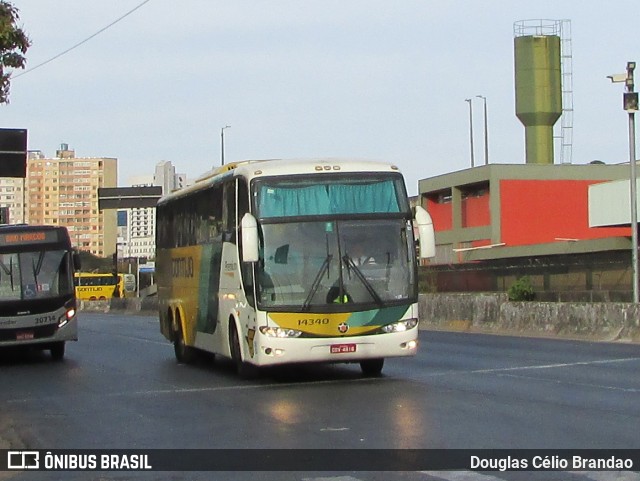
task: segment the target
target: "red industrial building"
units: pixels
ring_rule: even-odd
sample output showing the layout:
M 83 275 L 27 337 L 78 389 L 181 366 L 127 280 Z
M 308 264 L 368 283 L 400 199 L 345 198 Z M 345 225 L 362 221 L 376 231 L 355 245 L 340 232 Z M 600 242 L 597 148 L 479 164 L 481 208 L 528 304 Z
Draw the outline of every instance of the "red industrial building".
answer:
M 441 291 L 503 291 L 519 277 L 528 276 L 541 295 L 561 292 L 588 293 L 591 300 L 595 291 L 607 298 L 626 298 L 631 285 L 630 240 L 631 232 L 628 226 L 589 227 L 589 185 L 628 178 L 629 164 L 611 165 L 595 163 L 586 165 L 523 164 L 519 165 L 490 164 L 419 181 L 419 201 L 432 216 L 436 232 L 436 255 L 427 269 L 431 274 L 431 289 Z
M 485 165 L 419 181 L 419 202 L 432 216 L 436 233 L 436 256 L 421 271 L 422 289 L 434 291 L 505 291 L 520 278 L 527 277 L 541 300 L 630 300 L 633 274 L 630 223 L 629 164 L 607 165 L 601 162 L 579 165 L 562 162 L 555 165 L 553 125 L 562 117 L 558 147 L 561 153 L 570 152 L 573 108 L 571 86 L 570 39 L 566 36 L 565 21 L 524 21 L 514 23 L 514 54 L 515 112 L 525 129 L 525 163 L 520 165 L 488 164 L 486 109 L 485 118 Z M 634 63 L 627 64 L 626 82 L 633 84 Z M 473 166 L 473 130 L 470 124 L 471 162 Z M 471 122 L 471 98 L 469 104 Z

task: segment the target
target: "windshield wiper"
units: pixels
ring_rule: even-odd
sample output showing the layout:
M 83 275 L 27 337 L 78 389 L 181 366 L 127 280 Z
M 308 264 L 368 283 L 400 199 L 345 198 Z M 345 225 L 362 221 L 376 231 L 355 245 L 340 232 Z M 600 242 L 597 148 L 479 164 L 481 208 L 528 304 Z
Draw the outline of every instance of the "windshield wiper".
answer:
M 37 264 L 34 262 L 34 258 L 32 256 L 32 271 L 34 279 L 36 286 L 38 285 L 38 274 L 40 273 L 42 266 L 44 258 L 44 251 L 40 251 Z
M 357 267 L 352 258 L 347 255 L 346 254 L 343 258 L 344 263 L 352 269 L 356 276 L 362 283 L 365 287 L 367 291 L 375 301 L 379 305 L 384 305 L 383 301 L 375 290 L 371 284 L 362 273 L 358 267 Z
M 328 254 L 318 272 L 310 289 L 310 291 L 302 306 L 302 310 L 303 312 L 309 309 L 310 304 L 320 285 L 321 279 L 325 272 L 328 272 L 330 263 L 333 257 L 333 254 Z
M 7 267 L 0 259 L 0 266 L 5 273 L 7 275 L 10 277 L 11 287 L 12 292 L 14 289 L 13 268 L 13 257 L 10 257 L 9 263 L 9 267 Z

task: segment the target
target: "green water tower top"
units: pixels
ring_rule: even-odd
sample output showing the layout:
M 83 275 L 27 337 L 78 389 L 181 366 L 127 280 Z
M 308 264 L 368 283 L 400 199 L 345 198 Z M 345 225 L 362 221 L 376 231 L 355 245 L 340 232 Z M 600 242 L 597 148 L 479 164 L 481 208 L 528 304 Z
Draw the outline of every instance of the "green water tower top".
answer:
M 562 21 L 548 20 L 524 20 L 514 23 L 515 81 L 516 115 L 525 127 L 526 163 L 554 164 L 553 139 L 553 126 L 562 114 L 561 31 Z

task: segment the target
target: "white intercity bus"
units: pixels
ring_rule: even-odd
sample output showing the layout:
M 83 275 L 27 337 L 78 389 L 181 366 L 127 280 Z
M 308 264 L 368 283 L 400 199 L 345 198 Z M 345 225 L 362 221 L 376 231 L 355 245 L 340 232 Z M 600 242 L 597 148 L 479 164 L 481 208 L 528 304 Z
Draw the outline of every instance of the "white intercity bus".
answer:
M 415 229 L 419 234 L 420 257 L 434 256 L 434 235 L 430 215 L 420 206 L 412 216 L 403 177 L 396 166 L 379 162 L 322 159 L 307 161 L 287 160 L 248 161 L 225 165 L 188 187 L 164 196 L 157 204 L 157 242 L 156 265 L 161 333 L 173 343 L 178 362 L 190 362 L 199 349 L 233 359 L 241 376 L 255 375 L 260 366 L 310 362 L 358 362 L 365 376 L 380 374 L 385 358 L 415 355 L 418 345 L 418 289 Z
M 19 224 L 0 226 L 0 347 L 27 345 L 41 349 L 49 349 L 54 360 L 60 360 L 64 357 L 66 341 L 77 340 L 77 315 L 74 282 L 74 269 L 79 269 L 79 258 L 72 248 L 67 229 L 63 227 Z

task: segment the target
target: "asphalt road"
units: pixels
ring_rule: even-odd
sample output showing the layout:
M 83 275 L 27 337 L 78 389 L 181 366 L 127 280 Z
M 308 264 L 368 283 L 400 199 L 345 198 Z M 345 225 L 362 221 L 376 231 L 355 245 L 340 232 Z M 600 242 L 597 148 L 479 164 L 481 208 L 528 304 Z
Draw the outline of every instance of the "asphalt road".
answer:
M 381 378 L 362 378 L 358 365 L 305 366 L 269 370 L 259 379 L 248 381 L 237 377 L 229 361 L 204 357 L 193 365 L 177 365 L 171 345 L 160 335 L 156 318 L 151 317 L 82 313 L 79 343 L 68 343 L 65 361 L 53 363 L 46 352 L 0 352 L 0 437 L 8 447 L 37 449 L 292 448 L 423 448 L 434 449 L 475 448 L 640 449 L 640 345 L 535 339 L 471 334 L 421 331 L 421 351 L 415 358 L 387 360 Z M 359 481 L 364 480 L 512 480 L 537 479 L 604 480 L 615 479 L 640 480 L 638 473 L 622 473 L 623 478 L 609 477 L 616 473 L 567 473 L 565 478 L 553 473 L 471 473 L 467 472 L 369 473 L 170 473 L 69 473 L 64 479 L 234 479 Z M 12 473 L 8 479 L 63 479 L 53 473 Z

